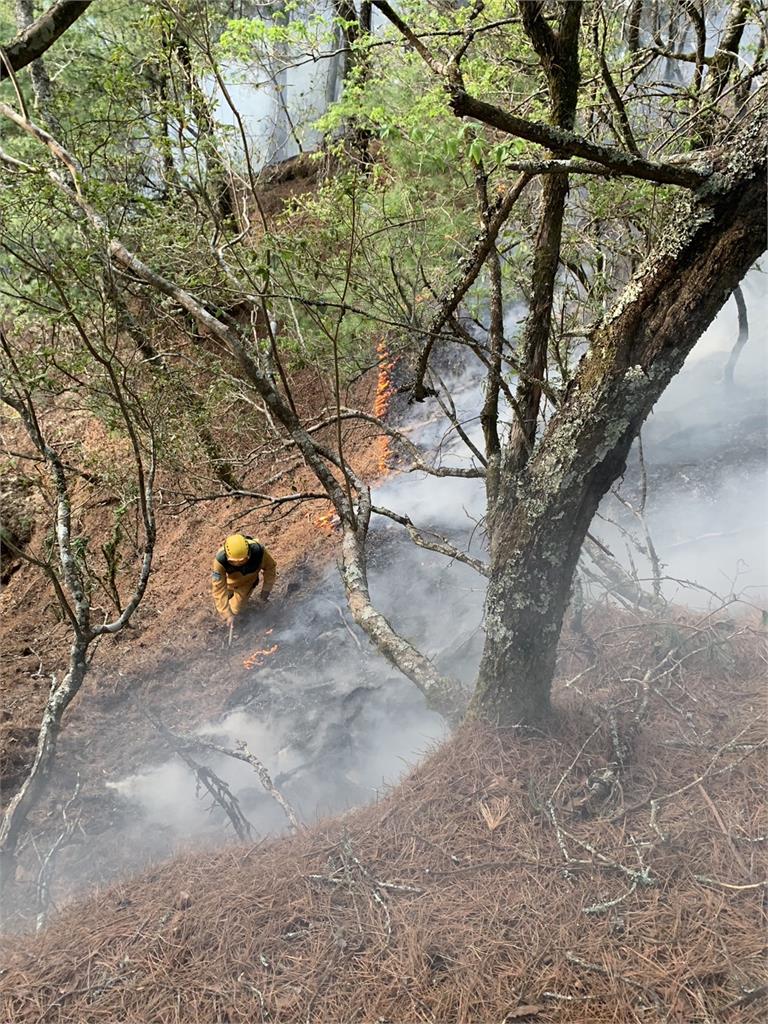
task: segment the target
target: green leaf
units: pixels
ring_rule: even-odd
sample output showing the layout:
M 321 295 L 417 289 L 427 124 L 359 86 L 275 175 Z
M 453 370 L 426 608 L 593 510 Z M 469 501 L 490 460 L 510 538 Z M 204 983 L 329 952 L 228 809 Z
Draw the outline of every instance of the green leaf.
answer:
M 469 158 L 474 164 L 478 164 L 482 161 L 484 153 L 484 143 L 481 137 L 477 137 L 472 141 L 468 152 Z

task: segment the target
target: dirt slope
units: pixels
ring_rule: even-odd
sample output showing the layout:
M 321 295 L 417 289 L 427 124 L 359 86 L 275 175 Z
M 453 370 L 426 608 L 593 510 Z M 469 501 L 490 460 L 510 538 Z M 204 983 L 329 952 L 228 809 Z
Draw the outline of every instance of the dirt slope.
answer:
M 157 740 L 140 711 L 148 701 L 173 725 L 189 729 L 220 712 L 239 679 L 243 655 L 226 650 L 226 634 L 214 612 L 210 596 L 210 562 L 228 532 L 242 529 L 259 537 L 277 560 L 280 575 L 273 599 L 275 606 L 288 599 L 287 586 L 306 588 L 336 554 L 334 531 L 319 523 L 330 505 L 323 502 L 288 507 L 290 514 L 269 515 L 266 510 L 247 514 L 255 500 L 224 498 L 183 507 L 174 493 L 180 481 L 167 475 L 161 477 L 157 544 L 148 591 L 128 630 L 101 645 L 83 689 L 69 712 L 63 736 L 61 763 L 76 751 L 79 769 L 110 772 L 135 768 Z M 62 622 L 51 590 L 38 571 L 26 565 L 13 572 L 0 595 L 0 660 L 4 695 L 0 737 L 0 792 L 7 801 L 30 764 L 51 675 L 65 668 L 69 637 L 68 624 Z M 75 520 L 92 534 L 95 549 L 110 536 L 112 512 L 103 489 L 80 484 L 76 487 Z M 379 452 L 370 427 L 350 426 L 345 429 L 345 449 L 358 473 L 372 479 L 379 473 Z M 294 399 L 309 413 L 322 407 L 327 397 L 310 373 L 301 373 L 294 382 Z M 96 421 L 82 417 L 70 425 L 73 436 L 85 437 L 84 450 L 104 456 L 105 432 Z M 244 482 L 249 489 L 260 490 L 260 483 L 285 467 L 286 456 L 261 458 Z M 277 484 L 276 493 L 317 489 L 309 472 L 300 465 Z M 31 505 L 33 551 L 41 546 L 48 524 L 46 510 L 39 501 Z M 371 407 L 377 378 L 375 372 L 359 382 L 348 403 Z M 5 439 L 22 452 L 29 447 L 16 424 L 3 422 Z M 129 587 L 131 567 L 123 574 L 124 586 Z M 86 744 L 88 753 L 84 761 L 79 757 Z M 75 768 L 67 765 L 67 783 Z

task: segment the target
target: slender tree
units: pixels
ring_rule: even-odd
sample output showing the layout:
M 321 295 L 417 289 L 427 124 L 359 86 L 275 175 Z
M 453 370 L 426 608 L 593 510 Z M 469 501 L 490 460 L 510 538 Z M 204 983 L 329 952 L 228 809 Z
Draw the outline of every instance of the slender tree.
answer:
M 67 710 L 80 691 L 99 641 L 124 630 L 143 598 L 148 584 L 156 538 L 154 501 L 155 451 L 152 426 L 131 388 L 125 369 L 113 352 L 96 342 L 61 292 L 79 339 L 92 359 L 90 384 L 80 381 L 81 393 L 91 389 L 103 400 L 106 395 L 126 430 L 133 466 L 142 541 L 138 568 L 132 590 L 122 598 L 116 618 L 97 621 L 92 596 L 93 580 L 81 553 L 88 540 L 73 524 L 73 481 L 78 478 L 47 423 L 39 402 L 39 366 L 24 359 L 23 346 L 14 343 L 5 332 L 0 331 L 0 401 L 17 415 L 31 445 L 49 477 L 53 515 L 51 527 L 56 539 L 55 554 L 50 557 L 43 551 L 17 548 L 15 552 L 34 572 L 40 572 L 50 582 L 64 620 L 70 625 L 71 635 L 67 665 L 62 677 L 53 676 L 38 735 L 36 753 L 26 778 L 7 806 L 0 822 L 0 887 L 15 878 L 16 853 L 28 819 L 42 797 L 53 770 L 59 737 Z

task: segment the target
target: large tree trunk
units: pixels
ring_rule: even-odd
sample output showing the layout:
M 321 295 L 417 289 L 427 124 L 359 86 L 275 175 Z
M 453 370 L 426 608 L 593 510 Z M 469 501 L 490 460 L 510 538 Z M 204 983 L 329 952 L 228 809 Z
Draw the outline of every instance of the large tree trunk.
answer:
M 491 545 L 491 579 L 487 601 L 486 641 L 471 713 L 503 724 L 536 723 L 548 716 L 557 645 L 576 564 L 588 527 L 603 495 L 623 470 L 628 452 L 646 416 L 696 342 L 766 245 L 765 208 L 766 200 L 765 157 L 746 156 L 740 168 L 722 181 L 716 197 L 688 200 L 689 208 L 671 223 L 663 243 L 638 272 L 613 312 L 599 329 L 558 413 L 553 419 L 521 478 L 502 474 Z M 762 148 L 759 129 L 752 134 L 753 154 Z
M 369 59 L 365 51 L 355 50 L 355 44 L 370 36 L 372 11 L 370 0 L 361 0 L 359 16 L 354 0 L 334 0 L 335 11 L 345 26 L 341 33 L 347 51 L 343 58 L 342 82 L 346 84 L 354 75 L 358 88 L 364 83 L 368 73 Z M 356 117 L 350 117 L 344 129 L 348 152 L 366 174 L 371 167 L 370 145 L 373 133 Z

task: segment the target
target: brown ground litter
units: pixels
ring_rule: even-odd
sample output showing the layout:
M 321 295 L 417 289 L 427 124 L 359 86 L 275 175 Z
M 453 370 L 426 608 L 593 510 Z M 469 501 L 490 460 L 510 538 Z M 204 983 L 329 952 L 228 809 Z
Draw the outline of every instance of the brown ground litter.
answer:
M 132 626 L 101 647 L 79 697 L 68 714 L 62 736 L 62 761 L 87 745 L 88 756 L 81 769 L 83 775 L 131 771 L 157 748 L 156 735 L 137 708 L 149 700 L 170 724 L 188 730 L 218 714 L 240 678 L 232 672 L 241 668 L 241 657 L 222 658 L 222 630 L 210 598 L 210 562 L 227 534 L 241 529 L 260 537 L 277 559 L 280 576 L 273 599 L 276 606 L 284 601 L 288 583 L 310 585 L 335 556 L 335 540 L 317 524 L 330 505 L 322 501 L 271 512 L 262 510 L 244 516 L 255 500 L 225 497 L 184 507 L 177 490 L 186 482 L 178 479 L 161 474 L 163 497 L 158 513 L 158 540 L 147 595 L 132 620 Z M 52 591 L 37 569 L 24 565 L 0 591 L 0 659 L 4 697 L 2 716 L 8 727 L 0 731 L 0 805 L 10 799 L 34 757 L 37 733 L 53 673 L 63 673 L 71 637 L 68 623 L 62 621 Z M 74 515 L 77 527 L 92 531 L 95 548 L 111 535 L 113 510 L 105 488 L 74 482 Z M 106 432 L 98 420 L 55 413 L 49 414 L 65 441 L 81 438 L 85 456 L 105 458 Z M 376 434 L 369 426 L 345 428 L 344 449 L 356 471 L 372 480 L 380 472 Z M 323 408 L 327 399 L 316 373 L 299 370 L 293 381 L 294 400 L 309 417 Z M 267 451 L 244 476 L 245 487 L 256 490 L 286 462 L 283 449 L 277 454 Z M 316 490 L 311 473 L 299 463 L 275 488 L 276 492 Z M 361 378 L 345 401 L 366 408 L 373 405 L 376 373 Z M 27 450 L 21 427 L 5 418 L 2 425 L 17 450 Z M 32 548 L 39 548 L 49 524 L 45 510 L 39 511 Z M 201 490 L 215 494 L 220 488 L 212 482 Z M 189 471 L 204 472 L 204 465 L 186 467 Z
M 557 725 L 551 736 L 504 733 L 478 724 L 466 726 L 378 804 L 308 829 L 295 838 L 182 857 L 112 887 L 65 911 L 39 939 L 6 941 L 0 999 L 3 1022 L 59 1022 L 448 1022 L 753 1022 L 765 1019 L 766 859 L 764 637 L 734 623 L 690 619 L 648 627 L 608 612 L 592 617 L 590 638 L 570 637 L 563 646 Z M 672 631 L 680 641 L 674 656 L 663 661 L 660 640 Z

